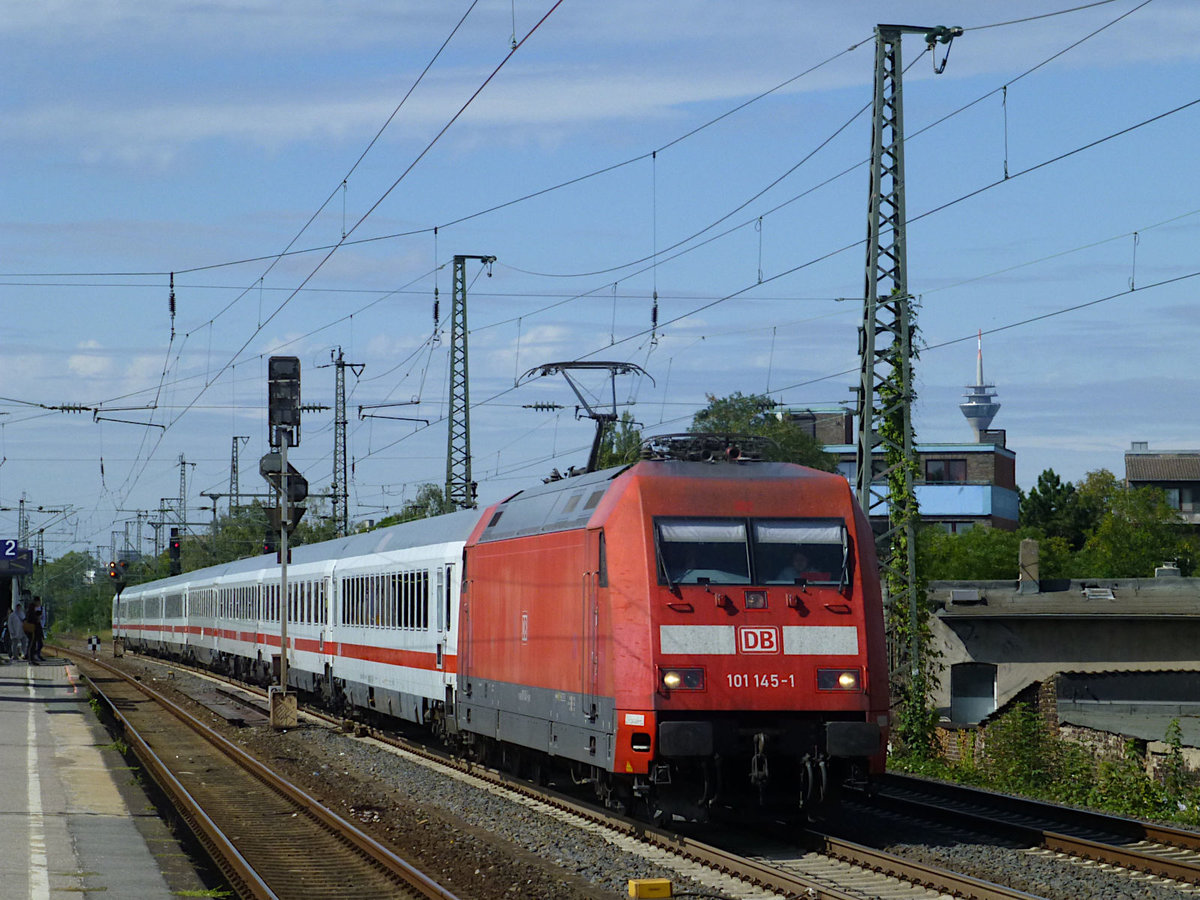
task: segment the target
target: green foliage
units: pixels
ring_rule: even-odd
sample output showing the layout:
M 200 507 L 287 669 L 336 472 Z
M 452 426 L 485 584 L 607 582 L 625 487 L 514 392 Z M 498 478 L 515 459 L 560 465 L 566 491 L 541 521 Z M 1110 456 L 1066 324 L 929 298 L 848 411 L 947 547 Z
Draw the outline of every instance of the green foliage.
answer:
M 817 441 L 796 423 L 774 411 L 777 404 L 764 394 L 744 395 L 739 391 L 726 397 L 719 398 L 711 394 L 707 395 L 708 405 L 696 413 L 689 429 L 690 433 L 733 433 L 758 435 L 770 439 L 776 446 L 768 454 L 768 458 L 774 461 L 792 462 L 827 471 L 836 471 L 836 458 L 825 452 Z
M 1051 802 L 1088 807 L 1122 815 L 1194 825 L 1200 822 L 1200 789 L 1195 775 L 1184 768 L 1179 722 L 1172 722 L 1164 738 L 1170 747 L 1160 781 L 1147 775 L 1137 741 L 1127 741 L 1119 758 L 1097 758 L 1082 745 L 1059 738 L 1029 704 L 1016 703 L 985 728 L 984 757 L 977 766 L 970 748 L 960 747 L 960 760 L 952 762 L 944 757 L 921 758 L 913 754 L 892 754 L 888 766 L 915 774 L 979 786 L 996 791 L 1026 795 Z
M 903 751 L 917 758 L 930 758 L 936 753 L 935 732 L 938 716 L 931 703 L 932 686 L 936 681 L 942 664 L 932 647 L 929 604 L 925 576 L 919 565 L 918 548 L 910 543 L 920 528 L 920 513 L 913 486 L 918 476 L 916 457 L 905 458 L 905 446 L 915 441 L 906 411 L 915 397 L 910 388 L 909 397 L 901 398 L 903 387 L 897 372 L 880 385 L 878 395 L 880 407 L 888 411 L 879 422 L 879 434 L 883 443 L 888 489 L 891 536 L 890 558 L 894 563 L 882 571 L 890 604 L 886 612 L 886 625 L 894 661 L 892 695 L 898 698 L 893 735 Z
M 1095 527 L 1099 512 L 1090 495 L 1081 495 L 1070 482 L 1064 483 L 1053 469 L 1047 469 L 1040 474 L 1036 485 L 1027 495 L 1021 493 L 1019 500 L 1019 520 L 1023 528 L 1036 530 L 1045 536 L 1065 540 L 1072 551 L 1077 551 L 1083 546 L 1087 533 Z
M 1118 489 L 1112 493 L 1095 529 L 1089 534 L 1077 559 L 1078 577 L 1150 577 L 1157 566 L 1167 559 L 1179 559 L 1183 570 L 1190 572 L 1196 557 L 1196 539 L 1185 533 L 1176 513 L 1167 505 L 1164 492 L 1155 488 L 1132 489 Z
M 414 499 L 404 505 L 400 512 L 383 518 L 373 528 L 379 528 L 456 511 L 455 505 L 447 499 L 443 488 L 433 483 L 425 483 L 420 486 Z
M 988 727 L 986 741 L 987 754 L 983 770 L 989 780 L 998 790 L 1042 796 L 1055 784 L 1058 742 L 1041 716 L 1027 704 L 1019 703 Z
M 619 421 L 608 425 L 602 438 L 597 465 L 598 470 L 628 464 L 638 460 L 642 436 L 629 411 L 623 411 Z
M 1042 578 L 1068 577 L 1073 566 L 1073 558 L 1067 540 L 1061 537 L 1047 537 L 1037 530 L 1024 528 L 1015 532 L 983 527 L 978 527 L 956 534 L 950 534 L 936 526 L 926 526 L 918 533 L 918 556 L 920 570 L 931 580 L 1017 580 L 1020 541 L 1031 537 L 1040 541 L 1040 573 Z
M 72 552 L 36 568 L 28 584 L 30 594 L 42 597 L 49 611 L 49 631 L 53 633 L 68 630 L 77 630 L 96 633 L 108 627 L 111 615 L 112 588 L 107 582 L 106 563 L 93 559 L 90 554 Z
M 1191 575 L 1200 556 L 1200 540 L 1185 527 L 1160 490 L 1152 488 L 1125 488 L 1109 470 L 1096 470 L 1074 485 L 1064 483 L 1050 468 L 1039 476 L 1037 486 L 1021 499 L 1020 516 L 1022 528 L 1014 533 L 979 527 L 953 536 L 927 527 L 919 537 L 918 552 L 922 572 L 933 580 L 1016 580 L 1020 539 L 1038 539 L 1041 578 L 1104 578 L 1149 577 L 1164 560 L 1177 560 L 1184 575 Z
M 1164 739 L 1169 748 L 1167 756 L 1163 766 L 1163 785 L 1168 794 L 1175 795 L 1180 795 L 1189 787 L 1191 780 L 1188 775 L 1182 752 L 1182 730 L 1178 719 L 1172 719 L 1169 725 Z

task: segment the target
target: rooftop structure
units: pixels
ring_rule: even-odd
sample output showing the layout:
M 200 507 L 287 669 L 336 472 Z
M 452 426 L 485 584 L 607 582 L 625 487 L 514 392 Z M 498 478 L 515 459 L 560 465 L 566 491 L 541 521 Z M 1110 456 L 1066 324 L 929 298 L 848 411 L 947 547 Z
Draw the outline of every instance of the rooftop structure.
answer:
M 1184 522 L 1194 526 L 1200 525 L 1200 450 L 1166 450 L 1150 451 L 1147 442 L 1134 441 L 1124 457 L 1126 486 L 1133 488 L 1150 486 L 1160 488 L 1165 492 L 1168 505 L 1177 510 Z
M 984 382 L 980 336 L 976 367 L 977 385 L 968 386 L 968 401 L 960 406 L 975 433 L 975 441 L 944 443 L 919 443 L 914 447 L 917 456 L 918 472 L 914 488 L 923 522 L 937 524 L 953 533 L 981 525 L 1009 530 L 1018 526 L 1018 495 L 1015 477 L 1015 452 L 1007 448 L 1005 430 L 988 427 L 1001 406 L 994 399 L 993 386 Z M 853 484 L 857 482 L 857 449 L 853 442 L 852 411 L 840 405 L 787 408 L 778 413 L 804 429 L 822 445 L 824 450 L 838 458 L 837 470 Z M 883 527 L 888 512 L 885 504 L 871 512 L 876 527 Z M 873 463 L 877 479 L 882 477 L 883 455 L 879 449 Z

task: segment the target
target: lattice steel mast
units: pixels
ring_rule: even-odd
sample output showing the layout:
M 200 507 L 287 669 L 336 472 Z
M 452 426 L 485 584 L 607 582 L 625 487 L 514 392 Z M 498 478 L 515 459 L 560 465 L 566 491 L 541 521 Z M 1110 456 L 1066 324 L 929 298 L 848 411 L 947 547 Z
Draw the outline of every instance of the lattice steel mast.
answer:
M 230 511 L 231 516 L 236 507 L 240 505 L 239 462 L 239 440 L 243 446 L 249 441 L 249 436 L 236 436 L 232 436 L 229 495 Z
M 455 255 L 453 261 L 453 280 L 451 321 L 449 406 L 447 411 L 448 431 L 445 494 L 447 501 L 460 509 L 475 508 L 475 486 L 472 480 L 470 444 L 466 293 L 466 260 L 476 259 L 488 266 L 496 260 L 495 256 L 483 256 Z
M 939 41 L 947 45 L 963 29 L 880 24 L 876 30 L 874 100 L 864 314 L 860 335 L 861 371 L 857 394 L 856 476 L 858 501 L 868 516 L 887 507 L 888 528 L 877 538 L 886 605 L 910 610 L 908 647 L 891 646 L 894 670 L 905 669 L 915 679 L 920 662 L 917 642 L 919 601 L 916 565 L 915 532 L 918 512 L 913 485 L 916 467 L 911 405 L 914 396 L 912 370 L 915 317 L 907 280 L 901 41 L 903 34 L 923 33 L 930 49 Z M 877 474 L 873 465 L 875 451 L 882 446 L 885 470 Z M 944 61 L 934 71 L 942 72 Z
M 361 374 L 365 364 L 345 363 L 342 349 L 339 345 L 335 357 L 331 351 L 332 365 L 336 368 L 334 450 L 333 459 L 333 479 L 331 489 L 333 519 L 339 536 L 345 536 L 349 530 L 348 497 L 347 429 L 345 369 L 349 368 L 357 375 Z

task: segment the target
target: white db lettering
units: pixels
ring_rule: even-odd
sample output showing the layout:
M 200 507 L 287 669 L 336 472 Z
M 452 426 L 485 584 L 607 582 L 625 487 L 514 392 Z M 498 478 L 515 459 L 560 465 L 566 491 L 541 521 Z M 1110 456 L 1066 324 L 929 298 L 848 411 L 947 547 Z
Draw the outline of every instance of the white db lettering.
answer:
M 778 653 L 780 649 L 779 633 L 777 628 L 771 627 L 745 627 L 739 629 L 739 652 L 746 653 Z

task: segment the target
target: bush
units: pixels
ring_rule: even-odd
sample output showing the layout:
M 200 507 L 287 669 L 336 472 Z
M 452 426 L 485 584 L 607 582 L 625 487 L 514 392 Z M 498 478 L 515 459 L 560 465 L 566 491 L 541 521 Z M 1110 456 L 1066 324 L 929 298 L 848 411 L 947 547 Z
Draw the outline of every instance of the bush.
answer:
M 972 740 L 960 734 L 959 761 L 951 761 L 942 756 L 926 760 L 910 754 L 889 757 L 889 767 L 900 771 L 1008 793 L 1020 794 L 1055 803 L 1094 808 L 1106 812 L 1138 818 L 1162 820 L 1193 826 L 1200 825 L 1200 780 L 1183 765 L 1180 727 L 1173 721 L 1164 738 L 1171 747 L 1159 779 L 1148 776 L 1137 741 L 1127 741 L 1120 759 L 1098 759 L 1085 747 L 1055 735 L 1031 705 L 1020 702 L 994 720 L 984 731 L 984 755 L 976 765 Z

